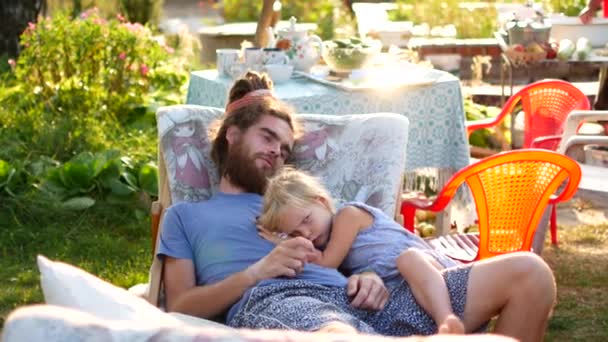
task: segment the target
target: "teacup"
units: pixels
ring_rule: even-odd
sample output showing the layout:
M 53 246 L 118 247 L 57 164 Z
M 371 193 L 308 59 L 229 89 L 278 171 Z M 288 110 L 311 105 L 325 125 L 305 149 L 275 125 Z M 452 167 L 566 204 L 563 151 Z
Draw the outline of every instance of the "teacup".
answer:
M 294 66 L 289 64 L 266 64 L 263 69 L 271 78 L 274 83 L 281 83 L 285 82 L 289 80 L 294 70 Z
M 246 48 L 244 51 L 244 57 L 245 63 L 248 67 L 253 68 L 259 65 L 264 64 L 264 51 L 260 48 Z
M 217 58 L 216 62 L 217 64 L 217 68 L 219 76 L 224 76 L 228 77 L 231 76 L 231 70 L 232 66 L 238 62 L 240 50 L 236 49 L 217 49 L 216 52 Z
M 268 64 L 289 64 L 289 58 L 283 50 L 276 48 L 264 48 L 263 51 L 263 64 L 267 65 Z
M 247 69 L 248 71 L 249 69 L 246 64 L 242 63 L 236 63 L 230 67 L 230 75 L 232 79 L 236 79 L 239 78 L 246 73 Z

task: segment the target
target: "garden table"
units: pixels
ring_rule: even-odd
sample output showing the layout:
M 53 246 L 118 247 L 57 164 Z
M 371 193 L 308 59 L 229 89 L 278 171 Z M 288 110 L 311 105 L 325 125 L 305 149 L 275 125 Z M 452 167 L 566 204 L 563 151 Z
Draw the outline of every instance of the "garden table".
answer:
M 441 189 L 453 173 L 469 164 L 469 147 L 465 132 L 463 102 L 459 79 L 449 73 L 429 68 L 427 75 L 434 81 L 430 84 L 392 89 L 373 89 L 362 91 L 350 91 L 318 83 L 303 77 L 293 78 L 287 82 L 274 85 L 277 96 L 291 105 L 297 113 L 320 113 L 330 115 L 360 114 L 379 112 L 390 112 L 399 113 L 408 117 L 410 124 L 409 138 L 407 146 L 405 190 Z M 186 103 L 217 107 L 225 107 L 229 89 L 232 84 L 233 79 L 220 77 L 216 70 L 194 71 L 191 75 Z

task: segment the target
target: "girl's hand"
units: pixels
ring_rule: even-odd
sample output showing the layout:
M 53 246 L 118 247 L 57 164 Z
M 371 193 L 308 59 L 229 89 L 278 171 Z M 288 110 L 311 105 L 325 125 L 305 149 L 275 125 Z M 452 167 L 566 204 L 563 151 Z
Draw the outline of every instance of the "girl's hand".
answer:
M 310 255 L 308 262 L 317 264 L 321 261 L 322 257 L 322 252 L 315 248 L 313 252 Z

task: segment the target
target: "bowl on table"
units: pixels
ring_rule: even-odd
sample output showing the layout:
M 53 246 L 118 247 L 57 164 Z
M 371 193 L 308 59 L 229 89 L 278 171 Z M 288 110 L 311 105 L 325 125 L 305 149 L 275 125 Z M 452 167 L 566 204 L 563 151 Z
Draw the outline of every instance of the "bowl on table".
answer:
M 325 62 L 334 73 L 350 73 L 352 70 L 365 68 L 372 62 L 374 58 L 381 50 L 381 43 L 377 41 L 362 41 L 354 38 L 348 39 L 341 39 L 329 41 L 324 41 L 323 46 L 322 55 Z
M 265 64 L 263 69 L 270 77 L 275 84 L 283 83 L 289 80 L 294 70 L 294 66 L 290 64 Z

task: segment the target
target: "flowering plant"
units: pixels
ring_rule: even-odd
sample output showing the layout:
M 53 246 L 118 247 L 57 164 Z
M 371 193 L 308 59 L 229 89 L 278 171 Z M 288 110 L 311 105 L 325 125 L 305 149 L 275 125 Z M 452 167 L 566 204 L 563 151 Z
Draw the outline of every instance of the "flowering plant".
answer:
M 10 61 L 16 86 L 9 92 L 0 91 L 0 105 L 7 110 L 0 110 L 0 127 L 18 131 L 20 136 L 27 136 L 29 148 L 60 159 L 73 156 L 76 151 L 99 148 L 107 143 L 124 125 L 141 119 L 141 117 L 154 112 L 155 108 L 147 109 L 152 104 L 157 106 L 181 102 L 179 95 L 187 80 L 186 61 L 160 40 L 154 38 L 149 28 L 137 23 L 129 23 L 120 15 L 109 20 L 101 17 L 96 9 L 92 9 L 73 19 L 61 13 L 51 18 L 42 18 L 36 23 L 31 23 L 21 37 L 23 48 L 18 60 Z

